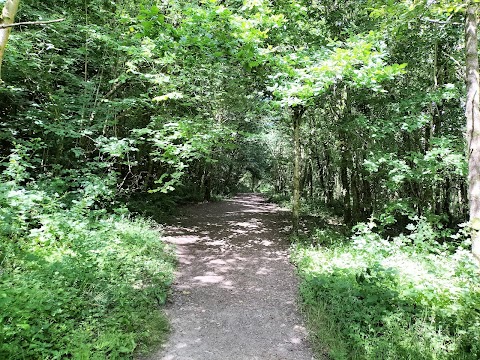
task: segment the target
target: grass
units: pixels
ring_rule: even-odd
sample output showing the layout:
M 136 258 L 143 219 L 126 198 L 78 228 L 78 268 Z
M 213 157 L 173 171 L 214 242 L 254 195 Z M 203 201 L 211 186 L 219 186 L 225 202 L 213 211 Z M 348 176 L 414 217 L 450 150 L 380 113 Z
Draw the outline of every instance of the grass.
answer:
M 325 354 L 334 359 L 478 359 L 480 355 L 480 286 L 477 268 L 467 250 L 459 249 L 453 250 L 446 245 L 442 246 L 432 241 L 426 228 L 420 221 L 409 234 L 388 240 L 375 233 L 369 223 L 358 227 L 357 232 L 352 238 L 336 239 L 330 231 L 318 231 L 317 245 L 297 244 L 293 246 L 292 257 L 302 278 L 301 295 L 304 310 L 312 339 L 319 354 Z
M 169 329 L 168 321 L 162 311 L 173 279 L 175 260 L 173 251 L 162 239 L 156 223 L 139 218 L 131 218 L 126 208 L 116 208 L 110 213 L 105 209 L 115 202 L 115 176 L 78 173 L 72 178 L 46 177 L 36 181 L 30 179 L 26 170 L 32 167 L 22 157 L 13 154 L 9 166 L 0 176 L 0 359 L 16 360 L 33 359 L 76 359 L 80 360 L 109 359 L 130 359 L 147 352 L 165 339 Z
M 128 217 L 122 209 L 116 216 L 97 209 L 84 198 L 66 205 L 61 203 L 45 191 L 16 187 L 11 182 L 0 189 L 0 358 L 8 360 L 33 359 L 130 359 L 157 346 L 168 335 L 169 325 L 161 310 L 166 299 L 173 276 L 175 259 L 171 248 L 164 243 L 154 223 Z

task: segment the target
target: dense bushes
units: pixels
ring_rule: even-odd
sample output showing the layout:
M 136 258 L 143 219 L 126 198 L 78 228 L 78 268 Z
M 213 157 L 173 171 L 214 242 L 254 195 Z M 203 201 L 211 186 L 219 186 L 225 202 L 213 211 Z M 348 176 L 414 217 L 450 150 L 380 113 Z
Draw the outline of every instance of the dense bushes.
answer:
M 421 219 L 410 225 L 410 234 L 386 240 L 373 231 L 374 223 L 358 225 L 356 233 L 348 243 L 338 243 L 331 247 L 295 245 L 293 257 L 302 277 L 301 295 L 315 342 L 326 345 L 333 359 L 478 359 L 480 355 L 480 283 L 477 270 L 468 251 L 461 248 L 455 250 L 432 242 L 433 231 L 426 222 Z
M 149 222 L 127 218 L 123 209 L 118 209 L 114 215 L 108 215 L 96 202 L 107 202 L 108 188 L 100 178 L 86 176 L 79 182 L 76 191 L 58 194 L 62 181 L 51 179 L 48 186 L 39 182 L 27 182 L 28 176 L 25 163 L 19 155 L 10 156 L 10 163 L 0 180 L 0 359 L 57 359 L 64 358 L 87 359 L 108 359 L 130 358 L 134 352 L 158 342 L 169 326 L 157 307 L 165 301 L 173 273 L 173 256 L 171 251 L 161 240 L 158 232 Z

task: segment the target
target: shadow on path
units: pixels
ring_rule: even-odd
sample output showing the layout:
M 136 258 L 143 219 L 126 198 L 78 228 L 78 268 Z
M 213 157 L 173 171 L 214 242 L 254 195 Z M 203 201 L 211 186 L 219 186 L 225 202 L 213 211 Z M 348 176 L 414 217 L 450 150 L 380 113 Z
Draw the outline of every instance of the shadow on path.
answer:
M 289 214 L 275 205 L 266 202 L 263 197 L 253 194 L 242 194 L 230 200 L 217 203 L 200 204 L 186 208 L 183 215 L 166 228 L 166 241 L 176 244 L 178 257 L 180 262 L 171 305 L 167 309 L 167 313 L 174 329 L 165 348 L 149 359 L 175 360 L 198 359 L 273 359 L 311 360 L 313 356 L 306 342 L 306 333 L 296 305 L 298 283 L 293 268 L 288 261 L 288 246 Z

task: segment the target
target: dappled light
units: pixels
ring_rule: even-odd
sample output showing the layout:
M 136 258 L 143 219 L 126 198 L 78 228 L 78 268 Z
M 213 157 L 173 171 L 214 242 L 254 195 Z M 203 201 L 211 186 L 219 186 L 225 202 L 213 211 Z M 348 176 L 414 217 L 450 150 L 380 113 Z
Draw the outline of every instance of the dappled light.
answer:
M 55 359 L 95 359 L 124 360 L 151 356 L 155 360 L 311 360 L 312 354 L 297 307 L 301 305 L 315 355 L 321 359 L 412 360 L 480 360 L 480 99 L 478 31 L 480 0 L 315 1 L 279 0 L 139 0 L 0 0 L 0 360 Z
M 186 208 L 181 216 L 165 229 L 167 240 L 176 245 L 180 265 L 174 286 L 173 303 L 168 312 L 173 321 L 174 332 L 165 352 L 159 354 L 155 359 L 197 358 L 222 359 L 284 358 L 311 359 L 312 356 L 305 343 L 306 332 L 298 315 L 295 302 L 297 285 L 292 268 L 288 261 L 288 235 L 278 231 L 289 224 L 289 213 L 274 205 L 267 203 L 261 195 L 243 194 L 225 202 L 194 205 Z
M 219 204 L 207 204 L 194 206 L 186 210 L 185 215 L 180 218 L 178 222 L 167 228 L 165 240 L 178 246 L 178 257 L 181 264 L 191 265 L 193 260 L 209 271 L 186 279 L 182 276 L 182 280 L 186 280 L 192 285 L 182 285 L 182 289 L 190 286 L 208 286 L 212 284 L 230 289 L 234 289 L 235 284 L 228 278 L 229 274 L 235 274 L 244 270 L 246 265 L 257 275 L 267 275 L 273 271 L 268 263 L 279 261 L 286 261 L 288 244 L 285 240 L 285 234 L 278 234 L 273 238 L 267 238 L 263 236 L 271 232 L 271 228 L 280 229 L 290 222 L 285 211 L 272 204 L 267 203 L 261 196 L 248 194 L 226 201 L 225 208 L 234 208 L 236 211 L 227 211 L 221 214 L 217 213 Z M 246 249 L 250 249 L 249 254 L 254 250 L 253 256 L 238 256 Z M 194 245 L 194 253 L 188 250 L 188 245 Z M 198 217 L 197 210 L 201 207 L 202 214 L 200 219 Z M 272 250 L 268 248 L 278 246 L 280 250 Z M 184 268 L 188 273 L 192 272 L 192 268 Z M 191 225 L 192 220 L 196 225 Z M 192 212 L 197 215 L 192 216 Z

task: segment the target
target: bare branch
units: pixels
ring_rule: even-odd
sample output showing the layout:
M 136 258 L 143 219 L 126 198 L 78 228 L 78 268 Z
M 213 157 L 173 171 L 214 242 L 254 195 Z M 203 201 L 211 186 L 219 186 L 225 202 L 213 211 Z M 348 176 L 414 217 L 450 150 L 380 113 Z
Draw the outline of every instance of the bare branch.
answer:
M 463 23 L 455 22 L 450 22 L 449 20 L 445 21 L 434 19 L 433 19 L 422 17 L 422 20 L 432 23 L 436 24 L 445 25 L 464 25 Z
M 63 17 L 62 19 L 58 19 L 45 21 L 39 21 L 23 22 L 8 24 L 0 24 L 0 29 L 4 29 L 16 26 L 31 25 L 41 25 L 59 22 L 66 20 Z
M 111 90 L 107 92 L 108 93 L 104 95 L 103 99 L 107 99 L 118 89 L 125 83 L 123 82 L 117 82 L 112 88 Z

